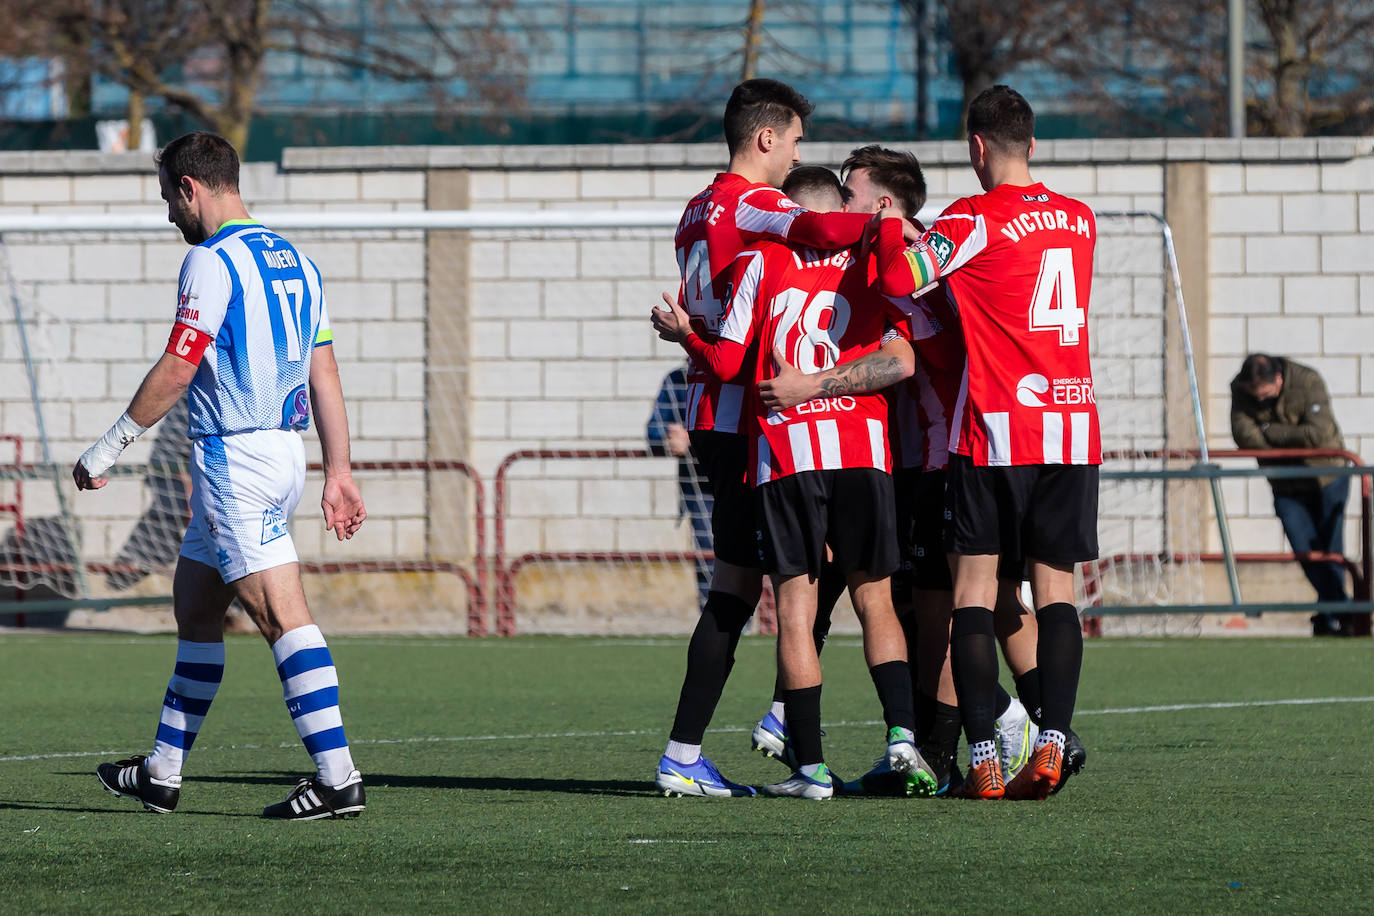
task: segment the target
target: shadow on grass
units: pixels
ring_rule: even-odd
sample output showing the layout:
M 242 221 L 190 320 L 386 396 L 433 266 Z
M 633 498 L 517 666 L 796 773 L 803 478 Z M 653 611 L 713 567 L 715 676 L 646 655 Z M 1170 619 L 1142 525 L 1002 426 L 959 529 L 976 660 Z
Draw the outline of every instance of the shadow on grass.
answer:
M 131 800 L 125 805 L 108 808 L 97 808 L 48 802 L 40 800 L 21 800 L 19 801 L 0 802 L 0 810 L 14 810 L 64 812 L 83 814 L 114 815 L 145 815 L 151 813 L 145 811 L 135 802 Z M 174 812 L 175 816 L 249 817 L 258 818 L 257 814 L 215 811 L 199 811 L 180 807 Z
M 365 788 L 440 789 L 487 791 L 519 791 L 631 797 L 648 797 L 661 794 L 650 781 L 608 780 L 589 780 L 564 778 L 469 776 L 453 776 L 422 774 L 395 775 L 368 772 L 363 774 Z M 188 788 L 198 783 L 275 786 L 287 791 L 305 774 L 300 771 L 255 771 L 251 773 L 224 773 L 187 776 L 183 788 Z M 87 776 L 83 771 L 56 774 L 68 776 Z
M 650 796 L 658 794 L 648 781 L 606 780 L 585 780 L 561 778 L 472 776 L 454 776 L 423 774 L 383 774 L 368 772 L 363 774 L 365 786 L 370 790 L 376 788 L 550 792 L 574 794 L 626 796 Z M 299 772 L 276 775 L 259 773 L 249 774 L 232 774 L 197 776 L 186 782 L 218 782 L 240 784 L 261 784 L 282 785 L 284 780 L 292 782 L 302 776 Z

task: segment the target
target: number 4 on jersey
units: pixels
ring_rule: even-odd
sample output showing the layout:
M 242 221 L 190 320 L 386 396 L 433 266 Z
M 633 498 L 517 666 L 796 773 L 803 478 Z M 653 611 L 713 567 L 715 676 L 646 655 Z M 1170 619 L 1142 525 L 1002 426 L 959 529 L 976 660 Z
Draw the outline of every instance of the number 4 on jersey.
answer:
M 684 263 L 678 263 L 683 278 L 684 308 L 692 318 L 699 320 L 707 332 L 714 334 L 719 332 L 724 312 L 721 301 L 715 296 L 708 247 L 704 240 L 693 243 Z
M 1080 330 L 1086 323 L 1085 311 L 1078 305 L 1071 248 L 1054 248 L 1044 251 L 1029 313 L 1029 326 L 1031 331 L 1058 331 L 1060 346 L 1078 345 Z

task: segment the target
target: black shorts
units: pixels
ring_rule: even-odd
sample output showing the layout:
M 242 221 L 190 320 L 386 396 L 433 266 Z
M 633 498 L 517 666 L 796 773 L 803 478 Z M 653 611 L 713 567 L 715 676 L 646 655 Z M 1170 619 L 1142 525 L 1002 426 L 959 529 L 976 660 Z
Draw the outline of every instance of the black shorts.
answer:
M 911 589 L 915 587 L 914 572 L 915 540 L 917 532 L 914 500 L 923 475 L 920 468 L 896 468 L 892 474 L 895 505 L 895 520 L 899 559 L 899 566 L 892 576 L 893 597 L 902 596 L 902 600 L 909 603 Z
M 692 450 L 710 485 L 713 498 L 711 521 L 714 554 L 716 558 L 739 567 L 758 568 L 759 564 L 755 535 L 754 504 L 747 477 L 749 443 L 746 435 L 695 430 L 688 433 Z
M 946 472 L 941 469 L 923 472 L 913 499 L 913 514 L 915 525 L 912 560 L 913 586 L 921 590 L 940 591 L 952 591 L 953 583 L 944 542 L 946 523 L 945 491 L 946 487 Z
M 785 578 L 806 574 L 818 578 L 829 546 L 836 566 L 843 572 L 865 571 L 874 579 L 889 576 L 899 565 L 892 480 L 889 474 L 873 468 L 806 471 L 770 481 L 755 489 L 759 521 L 758 540 L 760 559 L 765 571 Z
M 976 467 L 966 455 L 951 454 L 946 499 L 949 516 L 945 533 L 947 551 L 961 555 L 996 554 L 1058 564 L 1072 564 L 1097 558 L 1098 465 L 1039 465 Z

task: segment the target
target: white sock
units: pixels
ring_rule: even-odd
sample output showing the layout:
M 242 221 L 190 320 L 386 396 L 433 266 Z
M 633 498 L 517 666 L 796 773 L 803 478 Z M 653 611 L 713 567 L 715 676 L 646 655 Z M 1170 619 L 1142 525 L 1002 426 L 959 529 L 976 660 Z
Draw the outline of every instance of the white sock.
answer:
M 818 774 L 824 774 L 825 781 L 829 782 L 829 773 L 824 763 L 802 765 L 799 769 L 802 775 L 817 781 L 821 781 Z
M 770 713 L 781 723 L 786 724 L 785 711 L 785 702 L 781 701 L 773 701 L 770 707 Z
M 287 707 L 300 736 L 317 767 L 317 778 L 328 787 L 339 786 L 347 780 L 354 767 L 342 724 L 338 701 L 338 677 L 330 654 L 320 629 L 314 624 L 294 629 L 282 635 L 272 648 Z
M 154 748 L 147 761 L 148 772 L 154 779 L 165 780 L 181 774 L 185 761 L 222 680 L 225 660 L 225 646 L 223 642 L 202 643 L 179 640 L 174 671 L 169 683 L 162 708 Z
M 970 745 L 971 765 L 975 768 L 990 759 L 994 759 L 998 757 L 995 741 L 990 740 L 986 740 Z
M 701 755 L 701 744 L 687 744 L 670 740 L 664 755 L 680 764 L 691 764 L 697 762 Z
M 1041 731 L 1038 735 L 1035 742 L 1035 750 L 1038 750 L 1050 743 L 1056 744 L 1061 753 L 1063 752 L 1066 740 L 1066 735 L 1062 732 L 1055 730 L 1050 730 L 1046 731 Z

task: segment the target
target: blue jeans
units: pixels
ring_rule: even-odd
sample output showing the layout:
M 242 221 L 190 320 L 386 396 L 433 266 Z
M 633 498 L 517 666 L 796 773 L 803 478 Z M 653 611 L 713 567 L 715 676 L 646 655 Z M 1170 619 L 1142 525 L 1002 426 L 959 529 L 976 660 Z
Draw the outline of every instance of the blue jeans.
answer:
M 1343 552 L 1343 523 L 1350 482 L 1349 477 L 1343 477 L 1325 486 L 1290 495 L 1274 495 L 1275 510 L 1292 550 L 1298 554 L 1311 551 L 1337 553 Z M 1346 570 L 1342 564 L 1335 562 L 1303 562 L 1302 569 L 1317 593 L 1318 600 L 1333 602 L 1350 600 L 1345 588 Z

